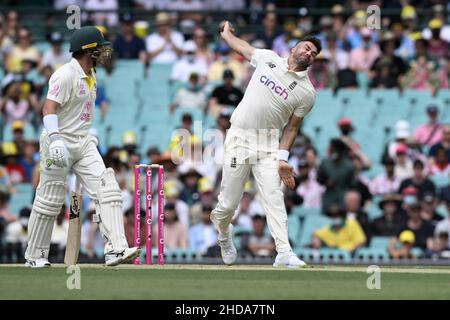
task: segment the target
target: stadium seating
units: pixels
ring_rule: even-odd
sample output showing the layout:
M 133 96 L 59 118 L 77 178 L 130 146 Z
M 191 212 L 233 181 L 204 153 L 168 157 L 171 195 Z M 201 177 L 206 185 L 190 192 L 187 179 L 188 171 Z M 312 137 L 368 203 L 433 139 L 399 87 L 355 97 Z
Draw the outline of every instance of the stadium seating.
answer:
M 326 225 L 330 223 L 330 219 L 328 217 L 320 215 L 318 216 L 312 215 L 308 215 L 310 216 L 305 217 L 302 228 L 299 241 L 298 246 L 303 247 L 307 247 L 312 244 L 311 243 L 314 232 L 315 231 Z
M 16 192 L 11 195 L 11 198 L 9 206 L 11 213 L 18 215 L 20 211 L 23 207 L 31 206 L 31 203 L 34 192 L 32 185 L 28 183 L 22 183 L 14 186 L 16 190 Z

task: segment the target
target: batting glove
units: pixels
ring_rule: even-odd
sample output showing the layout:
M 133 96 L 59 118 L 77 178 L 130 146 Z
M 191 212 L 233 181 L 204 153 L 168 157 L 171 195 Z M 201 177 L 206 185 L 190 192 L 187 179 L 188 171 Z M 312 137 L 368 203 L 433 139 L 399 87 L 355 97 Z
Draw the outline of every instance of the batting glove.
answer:
M 59 134 L 54 134 L 49 137 L 51 142 L 49 146 L 49 157 L 52 161 L 55 166 L 63 168 L 69 166 L 69 153 L 66 147 L 62 138 Z

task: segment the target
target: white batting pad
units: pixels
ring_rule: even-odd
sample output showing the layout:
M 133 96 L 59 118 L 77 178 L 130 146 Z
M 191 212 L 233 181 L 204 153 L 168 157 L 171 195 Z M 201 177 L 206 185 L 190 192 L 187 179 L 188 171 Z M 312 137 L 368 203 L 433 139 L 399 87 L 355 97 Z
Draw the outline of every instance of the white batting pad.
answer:
M 117 182 L 112 168 L 107 168 L 101 177 L 99 187 L 97 191 L 96 212 L 97 213 L 100 230 L 106 240 L 105 249 L 105 253 L 110 251 L 111 247 L 114 252 L 119 253 L 123 252 L 128 246 L 126 240 L 124 232 L 124 227 L 122 207 L 122 200 L 121 191 Z
M 35 260 L 39 258 L 48 258 L 52 232 L 56 216 L 60 213 L 61 207 L 64 202 L 66 189 L 64 182 L 54 181 L 49 181 L 39 188 L 37 190 L 35 199 L 28 226 L 28 244 L 25 256 L 26 260 Z

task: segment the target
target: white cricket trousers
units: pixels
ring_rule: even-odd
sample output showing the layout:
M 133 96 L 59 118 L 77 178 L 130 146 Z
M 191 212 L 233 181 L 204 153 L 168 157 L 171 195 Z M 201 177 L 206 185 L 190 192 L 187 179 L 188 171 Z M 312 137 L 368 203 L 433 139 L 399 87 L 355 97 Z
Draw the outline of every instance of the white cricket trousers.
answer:
M 243 129 L 232 126 L 227 133 L 224 146 L 224 155 L 221 187 L 216 208 L 212 211 L 211 219 L 219 233 L 219 239 L 227 239 L 229 230 L 229 225 L 242 196 L 245 182 L 249 179 L 250 169 L 256 181 L 256 186 L 264 208 L 269 229 L 275 241 L 277 253 L 291 250 L 288 238 L 287 216 L 281 179 L 278 173 L 277 151 L 279 142 L 278 133 L 274 135 L 262 133 L 264 141 L 261 141 L 261 133 L 256 134 Z

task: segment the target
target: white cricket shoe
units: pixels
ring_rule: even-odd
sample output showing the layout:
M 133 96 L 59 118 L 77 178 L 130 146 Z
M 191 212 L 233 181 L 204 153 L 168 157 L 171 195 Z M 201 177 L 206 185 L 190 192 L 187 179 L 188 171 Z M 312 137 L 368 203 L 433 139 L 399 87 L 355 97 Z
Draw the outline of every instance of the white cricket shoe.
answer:
M 27 260 L 25 263 L 25 267 L 34 268 L 47 268 L 51 266 L 50 262 L 45 258 L 39 258 L 35 260 Z
M 134 247 L 130 248 L 126 248 L 123 252 L 119 253 L 115 253 L 113 252 L 105 254 L 105 265 L 108 266 L 115 266 L 128 261 L 135 259 L 135 258 L 140 256 L 141 250 L 139 247 Z
M 291 251 L 282 252 L 278 253 L 275 259 L 273 266 L 276 267 L 300 268 L 307 266 L 306 263 L 298 258 L 295 253 L 290 250 Z
M 232 264 L 236 261 L 237 257 L 237 251 L 234 245 L 232 238 L 232 226 L 230 225 L 229 229 L 228 238 L 223 240 L 219 239 L 218 242 L 221 249 L 221 254 L 223 262 L 227 265 L 231 265 Z

